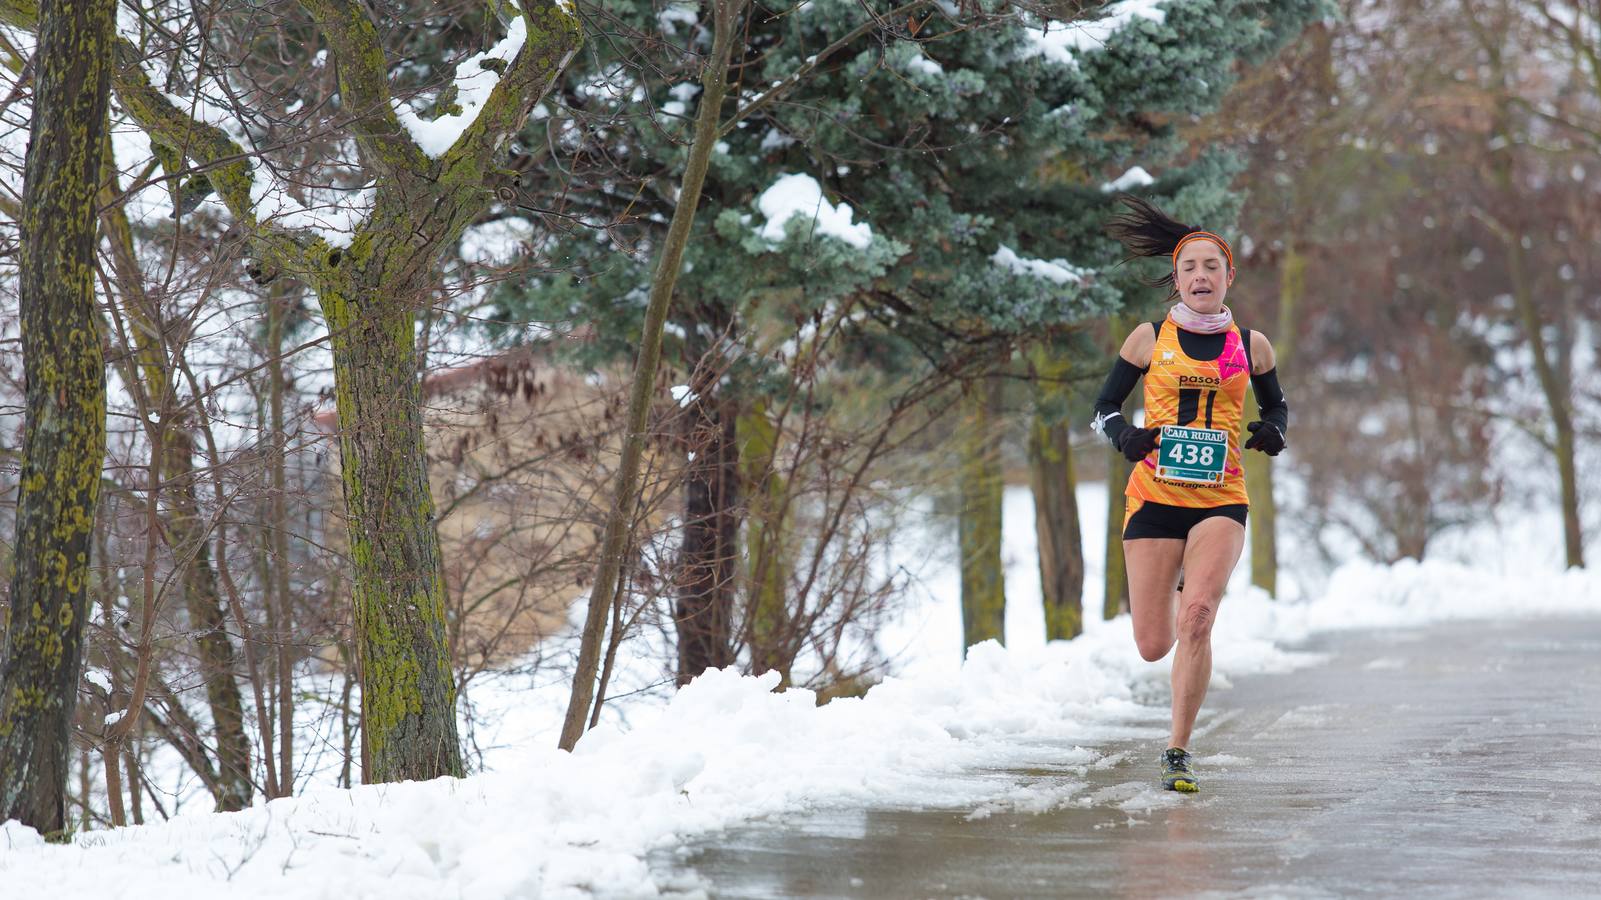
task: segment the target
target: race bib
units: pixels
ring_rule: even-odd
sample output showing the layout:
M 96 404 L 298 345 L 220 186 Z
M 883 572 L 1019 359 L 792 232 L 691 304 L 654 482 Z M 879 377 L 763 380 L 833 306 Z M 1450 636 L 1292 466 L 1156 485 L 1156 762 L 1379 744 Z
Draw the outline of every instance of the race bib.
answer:
M 1162 426 L 1156 474 L 1161 479 L 1209 484 L 1223 484 L 1229 437 L 1225 430 L 1174 426 Z

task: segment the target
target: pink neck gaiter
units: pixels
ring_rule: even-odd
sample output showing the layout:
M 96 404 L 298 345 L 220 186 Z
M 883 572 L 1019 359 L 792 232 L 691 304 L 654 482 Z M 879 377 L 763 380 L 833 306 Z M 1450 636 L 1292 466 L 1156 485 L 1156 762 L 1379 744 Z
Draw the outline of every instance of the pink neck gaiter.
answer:
M 1169 317 L 1177 326 L 1192 333 L 1211 334 L 1224 332 L 1232 326 L 1233 318 L 1231 310 L 1225 305 L 1219 313 L 1211 314 L 1204 314 L 1193 311 L 1184 302 L 1180 301 L 1170 308 Z

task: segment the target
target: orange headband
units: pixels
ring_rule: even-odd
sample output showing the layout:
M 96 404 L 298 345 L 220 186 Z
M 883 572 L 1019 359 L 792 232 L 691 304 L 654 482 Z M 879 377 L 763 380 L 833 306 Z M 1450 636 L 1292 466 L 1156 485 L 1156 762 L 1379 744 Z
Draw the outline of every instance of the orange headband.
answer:
M 1194 231 L 1184 236 L 1177 244 L 1172 254 L 1173 264 L 1176 270 L 1179 255 L 1184 246 L 1193 240 L 1202 239 L 1214 241 L 1222 250 L 1227 260 L 1229 268 L 1233 270 L 1234 266 L 1231 248 L 1227 241 L 1218 235 L 1205 231 Z

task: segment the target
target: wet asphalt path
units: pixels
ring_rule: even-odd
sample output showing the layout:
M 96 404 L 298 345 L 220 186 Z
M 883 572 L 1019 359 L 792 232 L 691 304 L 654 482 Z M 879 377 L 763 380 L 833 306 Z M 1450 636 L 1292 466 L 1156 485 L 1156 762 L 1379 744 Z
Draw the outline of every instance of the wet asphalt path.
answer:
M 1327 663 L 1287 674 L 1254 676 L 1212 693 L 1195 740 L 1203 793 L 1187 797 L 1153 790 L 1156 743 L 1126 743 L 1098 767 L 1051 766 L 993 773 L 1030 796 L 1052 798 L 1041 813 L 1010 808 L 975 817 L 973 808 L 827 810 L 749 824 L 652 857 L 663 884 L 692 885 L 714 897 L 1453 897 L 1601 897 L 1601 618 L 1456 624 L 1392 632 L 1353 632 L 1320 637 L 1302 648 L 1333 655 Z

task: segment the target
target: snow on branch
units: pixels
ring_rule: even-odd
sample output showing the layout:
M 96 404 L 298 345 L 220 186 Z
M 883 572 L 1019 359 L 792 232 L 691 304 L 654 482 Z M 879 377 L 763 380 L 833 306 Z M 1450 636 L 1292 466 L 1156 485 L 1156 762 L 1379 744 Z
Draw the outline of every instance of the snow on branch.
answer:
M 836 238 L 858 249 L 865 249 L 871 242 L 872 234 L 870 226 L 865 223 L 853 223 L 853 211 L 847 204 L 831 205 L 823 197 L 821 187 L 815 179 L 805 174 L 788 174 L 782 176 L 758 198 L 757 206 L 767 221 L 760 233 L 763 238 L 775 242 L 783 241 L 787 224 L 795 215 L 811 219 L 816 233 Z
M 1021 55 L 1024 59 L 1040 56 L 1059 64 L 1076 67 L 1078 53 L 1102 49 L 1112 35 L 1135 20 L 1146 19 L 1160 24 L 1165 22 L 1165 10 L 1160 7 L 1167 0 L 1127 0 L 1106 6 L 1104 16 L 1091 20 L 1077 20 L 1070 22 L 1047 22 L 1043 28 L 1025 28 L 1027 47 Z
M 394 110 L 399 120 L 425 154 L 432 159 L 438 159 L 446 153 L 476 120 L 502 77 L 501 73 L 515 60 L 527 40 L 527 23 L 520 14 L 510 25 L 506 37 L 488 50 L 469 57 L 457 65 L 453 78 L 453 91 L 461 112 L 445 114 L 431 120 L 424 120 L 404 101 L 395 101 Z
M 1148 186 L 1155 182 L 1155 178 L 1149 174 L 1147 170 L 1140 166 L 1133 166 L 1115 180 L 1102 184 L 1102 191 L 1108 193 L 1119 191 L 1126 191 Z
M 1074 266 L 1064 259 L 1045 260 L 1022 257 L 1003 243 L 990 260 L 997 266 L 1017 274 L 1044 279 L 1059 285 L 1068 284 L 1082 284 L 1089 271 Z

